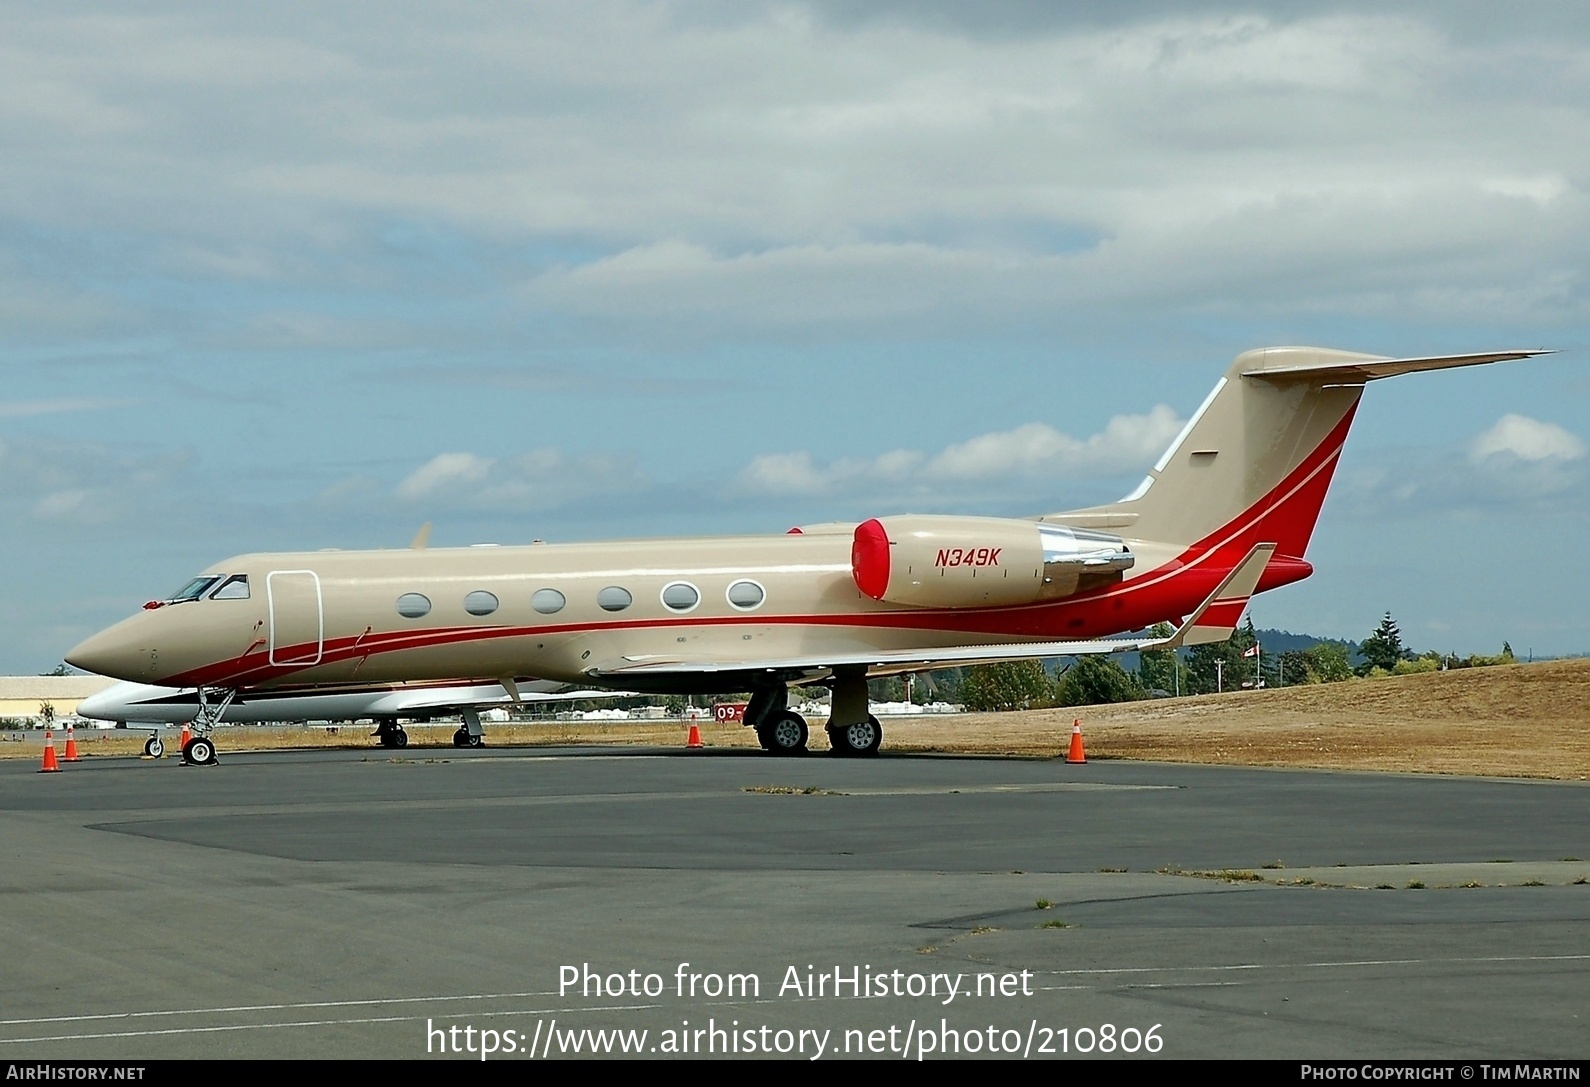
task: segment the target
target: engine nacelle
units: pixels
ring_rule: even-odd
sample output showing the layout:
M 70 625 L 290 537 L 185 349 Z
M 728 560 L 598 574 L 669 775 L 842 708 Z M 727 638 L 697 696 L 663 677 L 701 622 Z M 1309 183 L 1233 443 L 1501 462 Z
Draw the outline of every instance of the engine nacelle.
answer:
M 852 554 L 853 577 L 860 591 L 875 600 L 904 605 L 957 608 L 1021 604 L 1062 597 L 1119 580 L 1135 559 L 1121 538 L 1106 533 L 1056 524 L 998 518 L 910 515 L 865 521 L 854 530 Z

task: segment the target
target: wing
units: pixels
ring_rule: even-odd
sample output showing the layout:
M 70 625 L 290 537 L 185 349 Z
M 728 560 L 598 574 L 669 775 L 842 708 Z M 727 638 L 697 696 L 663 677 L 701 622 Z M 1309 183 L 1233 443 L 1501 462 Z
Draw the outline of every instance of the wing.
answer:
M 554 691 L 523 690 L 520 684 L 513 693 L 502 683 L 453 686 L 396 690 L 372 703 L 368 713 L 385 716 L 400 715 L 417 711 L 451 710 L 516 703 L 523 704 L 591 699 L 608 699 L 632 693 L 623 691 L 567 688 Z
M 628 656 L 602 663 L 586 671 L 595 680 L 728 673 L 768 672 L 792 676 L 818 676 L 842 667 L 866 667 L 869 675 L 882 675 L 949 666 L 960 666 L 1061 656 L 1101 654 L 1160 649 L 1220 641 L 1230 637 L 1277 546 L 1271 542 L 1256 545 L 1196 610 L 1168 637 L 1006 643 L 902 650 L 870 650 L 822 654 L 804 657 L 749 660 L 696 661 L 660 655 Z

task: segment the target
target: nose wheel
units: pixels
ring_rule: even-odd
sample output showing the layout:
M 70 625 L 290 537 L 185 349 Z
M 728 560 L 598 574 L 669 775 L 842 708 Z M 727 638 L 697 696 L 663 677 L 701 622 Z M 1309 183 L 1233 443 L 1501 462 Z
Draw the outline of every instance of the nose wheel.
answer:
M 146 756 L 157 759 L 163 757 L 164 753 L 164 745 L 161 739 L 157 736 L 153 736 L 146 741 L 143 749 Z

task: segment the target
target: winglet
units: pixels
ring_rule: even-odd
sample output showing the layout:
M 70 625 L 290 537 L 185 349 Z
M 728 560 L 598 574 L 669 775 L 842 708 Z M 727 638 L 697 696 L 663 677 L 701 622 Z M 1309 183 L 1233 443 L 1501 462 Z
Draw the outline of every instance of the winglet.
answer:
M 431 522 L 424 522 L 414 537 L 409 548 L 416 550 L 423 550 L 427 548 L 432 526 Z
M 1260 543 L 1232 570 L 1209 597 L 1183 623 L 1172 636 L 1148 648 L 1174 648 L 1184 645 L 1196 645 L 1222 641 L 1231 637 L 1264 570 L 1275 553 L 1277 545 L 1273 543 Z

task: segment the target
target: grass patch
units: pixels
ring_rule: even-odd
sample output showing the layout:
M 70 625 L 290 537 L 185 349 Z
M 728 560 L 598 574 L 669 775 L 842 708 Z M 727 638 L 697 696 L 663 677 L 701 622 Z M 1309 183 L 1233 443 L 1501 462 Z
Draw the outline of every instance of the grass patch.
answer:
M 1425 883 L 1418 880 L 1412 880 L 1407 883 L 1407 889 L 1425 889 Z
M 1484 886 L 1480 881 L 1471 880 L 1458 885 L 1463 888 L 1479 888 Z
M 979 926 L 970 930 L 969 935 L 981 935 L 998 931 L 997 927 L 991 926 Z
M 1381 884 L 1377 884 L 1375 889 L 1395 889 L 1392 884 L 1383 883 Z
M 1044 929 L 1064 929 L 1068 927 L 1067 923 L 1059 919 L 1055 919 L 1046 922 L 1040 927 Z
M 1521 885 L 1526 886 L 1543 886 L 1547 885 L 1543 881 L 1531 879 L 1532 880 L 1527 880 Z
M 1053 908 L 1053 902 L 1045 898 L 1039 898 L 1035 904 L 1035 908 L 1039 910 L 1047 910 Z
M 1188 872 L 1184 874 L 1202 878 L 1213 879 L 1225 882 L 1262 882 L 1264 877 L 1251 870 L 1224 869 L 1224 870 Z
M 742 786 L 742 792 L 769 795 L 813 795 L 834 796 L 843 794 L 816 786 L 764 785 Z
M 1267 870 L 1278 870 L 1285 869 L 1285 865 L 1281 860 L 1276 860 L 1264 864 L 1260 867 Z
M 1316 881 L 1312 878 L 1306 877 L 1302 877 L 1292 881 L 1293 885 L 1300 886 L 1309 886 L 1314 885 Z
M 1103 867 L 1098 870 L 1101 873 L 1113 873 L 1111 874 L 1125 873 L 1129 870 L 1125 867 Z

